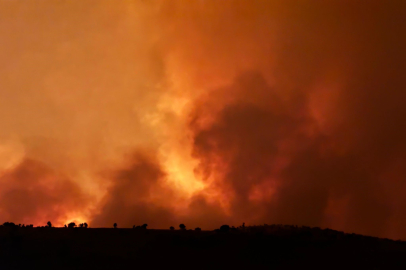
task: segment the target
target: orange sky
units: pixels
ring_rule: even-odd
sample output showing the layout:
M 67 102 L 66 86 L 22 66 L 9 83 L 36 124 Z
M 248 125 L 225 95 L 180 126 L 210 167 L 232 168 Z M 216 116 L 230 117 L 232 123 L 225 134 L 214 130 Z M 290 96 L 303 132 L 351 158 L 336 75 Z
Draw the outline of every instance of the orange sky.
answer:
M 280 1 L 265 0 L 185 1 L 144 0 L 21 1 L 0 0 L 0 223 L 7 221 L 44 225 L 49 219 L 58 226 L 74 220 L 96 226 L 129 226 L 148 223 L 151 228 L 164 228 L 184 222 L 189 227 L 215 228 L 225 223 L 236 225 L 242 224 L 281 223 L 316 226 L 386 237 L 406 239 L 406 202 L 403 195 L 406 190 L 406 129 L 405 84 L 402 72 L 405 68 L 405 3 L 390 4 L 379 1 Z

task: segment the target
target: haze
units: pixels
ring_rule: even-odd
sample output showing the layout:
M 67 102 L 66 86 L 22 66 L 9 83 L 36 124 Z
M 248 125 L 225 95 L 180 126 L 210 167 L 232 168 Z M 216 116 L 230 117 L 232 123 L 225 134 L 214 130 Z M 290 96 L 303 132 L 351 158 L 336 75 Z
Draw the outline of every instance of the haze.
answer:
M 406 239 L 406 203 L 404 195 L 406 191 L 406 96 L 404 75 L 406 59 L 406 1 L 273 1 L 269 0 L 183 1 L 112 1 L 108 0 L 54 1 L 21 1 L 0 0 L 0 222 L 31 223 L 43 225 L 49 220 L 59 227 L 71 221 L 87 222 L 93 227 L 111 227 L 115 221 L 123 228 L 146 223 L 152 228 L 167 228 L 182 223 L 191 228 L 215 229 L 222 225 L 277 223 L 317 226 L 383 237 Z

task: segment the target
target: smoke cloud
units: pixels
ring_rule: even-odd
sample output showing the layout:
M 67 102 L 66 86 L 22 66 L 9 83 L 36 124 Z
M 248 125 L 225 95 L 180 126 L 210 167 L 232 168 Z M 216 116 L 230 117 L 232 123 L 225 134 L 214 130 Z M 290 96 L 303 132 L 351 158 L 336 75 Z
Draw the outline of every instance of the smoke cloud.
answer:
M 0 193 L 1 220 L 32 223 L 53 220 L 60 225 L 73 220 L 89 222 L 91 226 L 111 226 L 116 221 L 120 227 L 148 223 L 149 227 L 162 228 L 184 223 L 190 228 L 213 229 L 225 223 L 235 224 L 283 223 L 324 227 L 378 236 L 404 239 L 406 221 L 404 193 L 406 172 L 406 129 L 405 84 L 402 72 L 406 69 L 405 4 L 399 2 L 361 1 L 239 1 L 101 1 L 21 3 L 3 0 L 0 4 L 0 61 L 0 181 L 4 187 Z
M 85 205 L 89 204 L 90 198 L 83 193 L 80 188 L 71 181 L 62 175 L 60 175 L 48 167 L 41 163 L 30 159 L 24 159 L 17 167 L 1 176 L 0 181 L 2 188 L 0 194 L 0 215 L 6 220 L 11 220 L 18 224 L 29 224 L 36 223 L 43 226 L 50 220 L 57 222 L 64 222 L 69 214 L 81 213 L 80 209 Z

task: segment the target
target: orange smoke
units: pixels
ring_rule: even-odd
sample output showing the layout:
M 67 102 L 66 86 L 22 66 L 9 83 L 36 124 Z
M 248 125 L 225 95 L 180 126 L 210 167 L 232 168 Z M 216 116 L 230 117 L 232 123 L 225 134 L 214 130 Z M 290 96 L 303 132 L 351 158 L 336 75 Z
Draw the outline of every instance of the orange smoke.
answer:
M 120 227 L 149 223 L 149 227 L 164 228 L 181 223 L 211 229 L 225 223 L 283 223 L 328 227 L 348 231 L 395 238 L 405 238 L 403 227 L 406 223 L 403 200 L 406 152 L 404 123 L 406 118 L 403 72 L 405 67 L 404 4 L 373 1 L 363 4 L 352 1 L 242 1 L 100 1 L 23 3 L 0 0 L 1 64 L 0 71 L 0 223 L 6 221 L 44 225 L 49 220 L 59 226 L 71 221 L 88 222 L 90 226 L 111 226 L 116 221 Z

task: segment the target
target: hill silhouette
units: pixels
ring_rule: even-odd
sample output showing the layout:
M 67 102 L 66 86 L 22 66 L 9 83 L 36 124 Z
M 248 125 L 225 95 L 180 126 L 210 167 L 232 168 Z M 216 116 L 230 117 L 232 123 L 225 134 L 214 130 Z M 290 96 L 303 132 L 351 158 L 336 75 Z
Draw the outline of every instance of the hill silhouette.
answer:
M 151 269 L 165 268 L 188 269 L 295 269 L 302 268 L 317 269 L 406 269 L 406 242 L 372 237 L 326 229 L 281 225 L 242 226 L 238 227 L 223 225 L 213 231 L 206 231 L 199 229 L 186 229 L 184 224 L 177 229 L 159 230 L 149 229 L 145 226 L 130 228 L 121 228 L 116 224 L 110 228 L 65 227 L 57 228 L 49 226 L 37 227 L 17 225 L 9 222 L 0 227 L 0 269 L 83 269 L 121 269 L 147 267 Z

